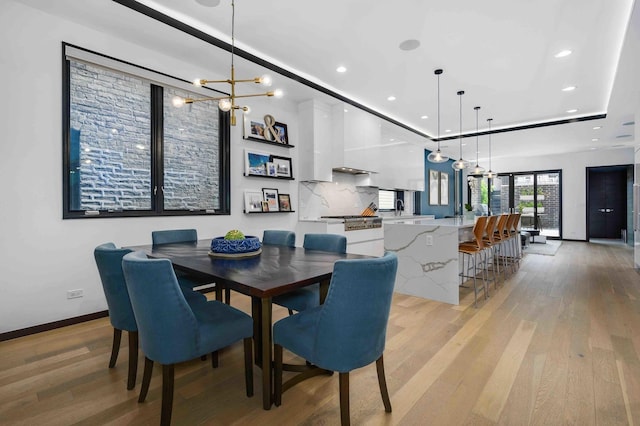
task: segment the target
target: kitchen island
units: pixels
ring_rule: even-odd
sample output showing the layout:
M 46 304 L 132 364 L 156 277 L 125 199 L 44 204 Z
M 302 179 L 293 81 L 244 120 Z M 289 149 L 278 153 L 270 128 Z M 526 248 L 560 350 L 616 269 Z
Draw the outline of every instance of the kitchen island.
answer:
M 399 293 L 417 296 L 452 304 L 459 304 L 459 265 L 458 242 L 472 239 L 472 232 L 475 221 L 461 218 L 449 218 L 445 219 L 414 219 L 400 220 L 384 224 L 384 251 L 394 251 L 398 257 L 398 269 L 394 291 Z

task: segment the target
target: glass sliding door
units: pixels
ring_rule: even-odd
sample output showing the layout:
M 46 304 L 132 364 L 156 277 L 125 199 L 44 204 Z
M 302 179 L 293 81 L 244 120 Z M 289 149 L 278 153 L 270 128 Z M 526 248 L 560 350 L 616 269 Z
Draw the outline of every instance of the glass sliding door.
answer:
M 521 213 L 521 227 L 525 230 L 536 230 L 542 235 L 553 238 L 561 238 L 561 171 L 544 171 L 542 172 L 525 172 L 499 175 L 494 184 L 494 195 L 495 188 L 500 187 L 499 195 L 491 196 L 492 213 L 502 213 L 517 212 Z

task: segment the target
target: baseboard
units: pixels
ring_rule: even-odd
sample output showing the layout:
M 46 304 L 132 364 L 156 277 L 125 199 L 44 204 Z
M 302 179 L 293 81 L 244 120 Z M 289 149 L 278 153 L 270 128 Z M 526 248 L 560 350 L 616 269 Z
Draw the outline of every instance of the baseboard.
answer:
M 97 312 L 80 316 L 57 321 L 25 328 L 3 333 L 0 334 L 0 342 L 38 333 L 55 329 L 96 319 L 103 318 L 108 316 L 108 310 Z

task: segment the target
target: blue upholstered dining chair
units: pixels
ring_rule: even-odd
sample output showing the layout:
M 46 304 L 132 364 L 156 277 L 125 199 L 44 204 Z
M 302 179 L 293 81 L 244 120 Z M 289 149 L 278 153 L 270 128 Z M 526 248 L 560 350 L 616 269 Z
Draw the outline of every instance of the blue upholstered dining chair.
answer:
M 290 316 L 295 311 L 301 312 L 305 310 L 318 306 L 320 302 L 320 295 L 319 284 L 314 284 L 290 292 L 273 297 L 272 301 L 276 304 L 288 308 Z M 346 236 L 335 234 L 305 234 L 304 238 L 303 247 L 309 250 L 315 250 L 339 253 L 346 253 Z
M 129 340 L 129 357 L 127 389 L 133 389 L 136 381 L 138 350 L 138 329 L 127 289 L 122 267 L 122 260 L 125 255 L 131 252 L 131 250 L 117 247 L 110 242 L 97 246 L 94 250 L 94 256 L 101 280 L 108 308 L 110 321 L 114 329 L 111 357 L 109 363 L 109 368 L 113 368 L 117 361 L 121 340 L 122 330 L 128 331 Z M 189 288 L 181 287 L 186 300 L 190 303 L 207 302 L 204 295 L 194 292 Z
M 279 406 L 282 401 L 282 392 L 295 384 L 297 376 L 283 385 L 283 347 L 322 369 L 339 372 L 340 406 L 342 426 L 350 423 L 349 406 L 349 372 L 376 361 L 379 385 L 386 413 L 392 411 L 384 373 L 383 356 L 387 325 L 398 263 L 397 256 L 389 251 L 382 258 L 338 260 L 335 265 L 327 297 L 323 305 L 285 318 L 275 323 L 273 329 L 275 371 L 274 376 L 275 405 Z
M 162 395 L 161 425 L 170 425 L 173 402 L 174 374 L 174 364 L 190 360 L 209 353 L 213 353 L 240 340 L 244 340 L 245 382 L 247 396 L 253 396 L 252 355 L 252 346 L 253 322 L 250 316 L 237 309 L 217 301 L 206 301 L 202 303 L 191 304 L 187 303 L 181 292 L 170 259 L 150 259 L 142 252 L 133 252 L 124 256 L 122 264 L 128 291 L 138 327 L 140 342 L 145 358 L 145 365 L 139 402 L 144 402 L 148 391 L 154 362 L 161 363 L 163 376 Z
M 281 230 L 264 230 L 263 233 L 262 243 L 268 245 L 278 245 L 291 247 L 295 247 L 295 233 L 291 231 Z
M 197 229 L 172 229 L 170 230 L 152 231 L 152 243 L 154 246 L 166 244 L 179 243 L 198 243 Z M 194 287 L 211 284 L 211 280 L 205 277 L 201 277 L 181 271 L 177 270 L 176 275 L 181 285 Z M 227 303 L 230 303 L 230 291 L 228 288 L 225 295 Z

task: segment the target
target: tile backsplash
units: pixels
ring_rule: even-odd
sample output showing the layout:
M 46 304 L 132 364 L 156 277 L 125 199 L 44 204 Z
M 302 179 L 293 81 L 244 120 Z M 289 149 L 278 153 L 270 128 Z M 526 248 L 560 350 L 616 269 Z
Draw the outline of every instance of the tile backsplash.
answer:
M 340 173 L 334 173 L 332 182 L 326 182 L 304 181 L 299 183 L 299 202 L 298 206 L 300 219 L 314 219 L 322 216 L 353 215 L 359 215 L 372 202 L 378 204 L 378 188 L 356 186 L 353 176 Z

